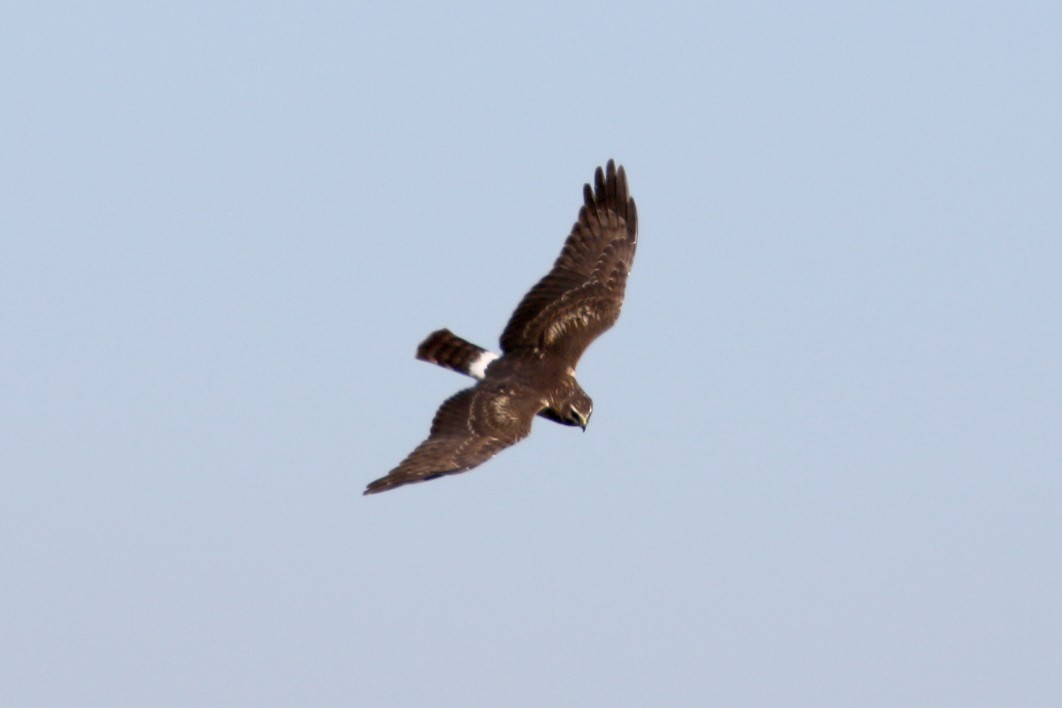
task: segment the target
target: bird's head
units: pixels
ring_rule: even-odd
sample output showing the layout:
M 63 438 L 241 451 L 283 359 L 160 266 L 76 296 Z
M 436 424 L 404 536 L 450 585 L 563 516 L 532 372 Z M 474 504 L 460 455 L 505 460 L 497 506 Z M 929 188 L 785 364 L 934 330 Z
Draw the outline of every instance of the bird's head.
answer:
M 578 386 L 559 411 L 561 423 L 571 426 L 578 426 L 585 432 L 593 410 L 593 403 L 591 398 Z

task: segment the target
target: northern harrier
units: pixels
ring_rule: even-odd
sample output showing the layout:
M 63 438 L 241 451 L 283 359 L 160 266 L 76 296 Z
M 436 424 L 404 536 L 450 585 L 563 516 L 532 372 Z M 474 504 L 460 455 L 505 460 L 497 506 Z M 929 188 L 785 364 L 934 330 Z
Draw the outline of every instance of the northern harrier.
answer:
M 420 444 L 389 474 L 368 484 L 365 495 L 472 469 L 529 435 L 535 415 L 585 430 L 592 412 L 592 400 L 575 379 L 575 366 L 590 343 L 615 323 L 621 310 L 625 287 L 637 245 L 637 214 L 634 200 L 629 196 L 625 172 L 610 160 L 604 170 L 596 169 L 594 187 L 584 185 L 584 204 L 553 268 L 525 295 L 500 336 L 501 357 L 442 329 L 433 333 L 418 347 L 417 358 L 469 375 L 480 382 L 448 398 L 436 412 L 428 438 Z

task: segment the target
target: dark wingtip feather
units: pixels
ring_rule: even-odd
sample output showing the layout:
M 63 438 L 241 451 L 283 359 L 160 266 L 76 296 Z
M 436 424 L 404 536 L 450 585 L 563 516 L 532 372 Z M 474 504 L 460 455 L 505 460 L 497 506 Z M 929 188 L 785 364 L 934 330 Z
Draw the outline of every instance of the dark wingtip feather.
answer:
M 609 159 L 604 168 L 600 167 L 596 168 L 593 187 L 589 184 L 584 185 L 584 201 L 585 205 L 592 208 L 611 207 L 623 216 L 633 202 L 629 195 L 626 173 L 623 165 L 617 166 L 614 159 Z
M 373 481 L 368 484 L 363 492 L 363 496 L 376 494 L 392 490 L 405 485 L 425 481 L 435 477 L 427 476 L 421 478 L 396 476 L 389 472 L 389 474 Z
M 363 496 L 379 493 L 391 489 L 394 485 L 388 483 L 388 477 L 383 477 L 368 484 L 366 488 L 363 492 Z
M 629 232 L 634 235 L 635 242 L 637 240 L 638 222 L 638 216 L 635 202 L 633 198 L 629 198 L 627 204 L 627 220 Z
M 618 189 L 617 184 L 615 163 L 611 158 L 607 163 L 606 167 L 605 196 L 606 204 L 614 204 L 618 205 L 617 196 Z

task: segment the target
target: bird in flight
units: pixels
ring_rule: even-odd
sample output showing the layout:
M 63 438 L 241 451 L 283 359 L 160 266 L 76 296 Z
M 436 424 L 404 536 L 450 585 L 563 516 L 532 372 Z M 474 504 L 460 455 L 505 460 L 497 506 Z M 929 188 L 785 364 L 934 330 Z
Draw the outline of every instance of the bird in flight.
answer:
M 629 195 L 625 171 L 609 160 L 606 167 L 596 169 L 594 185 L 584 185 L 582 208 L 552 269 L 523 297 L 500 336 L 501 356 L 486 350 L 443 329 L 433 332 L 418 347 L 417 358 L 474 377 L 478 383 L 451 396 L 437 410 L 428 435 L 400 464 L 384 476 L 368 484 L 364 494 L 374 494 L 408 484 L 468 471 L 529 435 L 536 414 L 561 424 L 585 429 L 592 413 L 592 400 L 575 379 L 575 367 L 586 348 L 617 321 L 637 244 L 637 214 L 634 200 Z

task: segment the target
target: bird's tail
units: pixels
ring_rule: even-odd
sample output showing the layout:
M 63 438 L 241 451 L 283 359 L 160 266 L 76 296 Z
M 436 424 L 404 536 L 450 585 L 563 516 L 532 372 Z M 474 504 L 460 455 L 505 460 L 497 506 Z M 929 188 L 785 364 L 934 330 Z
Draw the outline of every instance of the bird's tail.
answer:
M 432 333 L 419 345 L 416 357 L 421 360 L 442 366 L 477 379 L 483 379 L 488 365 L 498 356 L 455 335 L 447 329 L 441 329 Z

